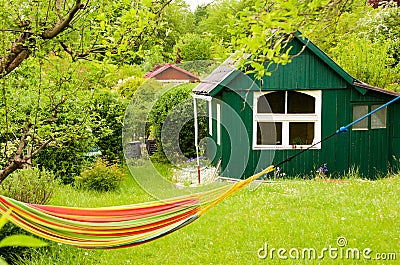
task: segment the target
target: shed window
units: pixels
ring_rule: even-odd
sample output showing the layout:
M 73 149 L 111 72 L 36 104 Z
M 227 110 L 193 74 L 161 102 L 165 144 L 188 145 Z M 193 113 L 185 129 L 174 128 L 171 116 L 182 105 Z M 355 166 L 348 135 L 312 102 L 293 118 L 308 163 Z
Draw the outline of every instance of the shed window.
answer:
M 353 107 L 353 121 L 355 121 L 360 118 L 368 114 L 368 105 L 356 105 L 354 106 Z M 368 130 L 368 120 L 367 118 L 353 125 L 352 129 L 355 130 Z
M 383 108 L 370 116 L 360 121 L 352 126 L 352 130 L 361 130 L 378 129 L 382 129 L 386 128 L 386 119 L 387 113 L 386 108 Z M 382 105 L 370 105 L 364 104 L 366 105 L 354 105 L 353 108 L 353 122 L 373 111 L 380 107 Z
M 314 143 L 318 142 L 321 137 L 321 91 L 274 91 L 270 92 L 255 92 L 254 97 L 253 143 L 253 149 L 292 149 L 308 147 Z M 313 148 L 320 148 L 319 144 Z
M 315 113 L 315 99 L 313 96 L 298 92 L 294 91 L 288 91 L 287 94 L 288 98 L 287 99 L 287 113 Z
M 258 98 L 257 111 L 259 113 L 285 113 L 285 109 L 286 93 L 285 91 L 276 91 L 278 92 L 274 92 L 263 95 Z
M 384 108 L 371 115 L 371 129 L 377 129 L 386 128 L 386 108 Z M 380 105 L 372 105 L 371 107 L 371 111 L 373 111 L 380 107 Z

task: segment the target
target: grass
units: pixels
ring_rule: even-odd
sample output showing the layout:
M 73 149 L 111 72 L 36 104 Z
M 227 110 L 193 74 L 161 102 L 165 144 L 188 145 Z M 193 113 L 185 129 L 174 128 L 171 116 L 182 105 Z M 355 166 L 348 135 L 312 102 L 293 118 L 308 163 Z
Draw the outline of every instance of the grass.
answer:
M 215 207 L 192 224 L 165 237 L 146 244 L 130 248 L 117 250 L 86 250 L 54 243 L 48 248 L 36 249 L 31 260 L 24 260 L 23 264 L 170 264 L 328 264 L 377 264 L 377 260 L 333 260 L 326 254 L 323 260 L 280 260 L 275 253 L 274 258 L 259 259 L 257 252 L 267 243 L 269 248 L 301 249 L 306 248 L 314 248 L 319 251 L 326 247 L 337 247 L 337 239 L 344 236 L 347 240 L 346 248 L 371 249 L 373 255 L 378 252 L 386 253 L 395 252 L 400 261 L 400 201 L 398 196 L 400 192 L 400 175 L 375 181 L 366 181 L 350 178 L 348 182 L 335 183 L 309 180 L 283 180 L 268 184 L 264 184 L 254 190 L 254 186 L 242 190 Z M 92 207 L 135 203 L 151 200 L 149 196 L 138 188 L 132 178 L 127 178 L 117 192 L 99 193 L 76 190 L 67 186 L 60 186 L 50 203 L 63 205 Z M 394 264 L 394 261 L 381 264 Z

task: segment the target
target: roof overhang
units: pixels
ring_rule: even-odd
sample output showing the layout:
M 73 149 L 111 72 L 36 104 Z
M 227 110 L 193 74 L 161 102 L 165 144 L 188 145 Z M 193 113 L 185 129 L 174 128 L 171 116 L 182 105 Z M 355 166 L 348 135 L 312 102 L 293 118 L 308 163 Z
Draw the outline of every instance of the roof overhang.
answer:
M 396 96 L 394 97 L 400 96 L 400 93 L 398 92 L 388 90 L 384 89 L 369 85 L 370 84 L 365 83 L 355 80 L 353 83 L 354 86 L 360 88 L 365 89 L 367 92 L 368 90 L 377 92 L 392 96 Z

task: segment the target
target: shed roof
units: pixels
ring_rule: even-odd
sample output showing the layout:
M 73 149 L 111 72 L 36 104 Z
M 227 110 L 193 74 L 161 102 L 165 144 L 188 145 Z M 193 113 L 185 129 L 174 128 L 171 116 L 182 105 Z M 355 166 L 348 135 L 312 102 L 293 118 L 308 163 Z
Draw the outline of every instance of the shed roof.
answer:
M 301 32 L 297 31 L 294 35 L 297 40 L 298 40 L 325 63 L 335 72 L 341 77 L 348 83 L 358 89 L 361 93 L 365 94 L 369 90 L 375 91 L 381 93 L 393 96 L 400 96 L 400 93 L 391 91 L 376 87 L 370 85 L 363 82 L 359 81 L 353 77 L 342 68 L 331 58 L 317 46 L 312 42 L 306 38 L 301 35 Z M 192 90 L 196 94 L 200 94 L 213 96 L 218 93 L 220 89 L 216 89 L 220 84 L 222 85 L 227 83 L 233 79 L 240 71 L 235 69 L 232 58 L 231 57 L 220 66 L 216 69 L 197 86 Z
M 353 84 L 355 87 L 362 88 L 364 89 L 378 92 L 392 96 L 400 96 L 400 93 L 398 92 L 388 90 L 372 86 L 366 83 L 355 80 Z
M 201 83 L 194 88 L 193 91 L 196 94 L 209 95 L 213 96 L 215 93 L 214 89 L 218 87 L 220 84 L 227 83 L 228 79 L 229 81 L 236 75 L 241 72 L 235 68 L 234 63 L 231 56 L 226 60 L 209 75 L 205 79 L 201 81 Z
M 164 65 L 151 72 L 148 72 L 145 76 L 145 78 L 155 78 L 155 77 L 168 69 L 172 68 L 173 69 L 177 71 L 181 72 L 196 80 L 200 80 L 200 78 L 192 73 L 177 66 L 169 63 L 168 63 Z

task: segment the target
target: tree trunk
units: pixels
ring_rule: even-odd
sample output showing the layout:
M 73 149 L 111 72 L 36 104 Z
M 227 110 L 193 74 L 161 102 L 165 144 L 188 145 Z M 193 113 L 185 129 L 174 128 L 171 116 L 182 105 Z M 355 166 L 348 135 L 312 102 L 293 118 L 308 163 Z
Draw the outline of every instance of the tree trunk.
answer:
M 12 161 L 6 168 L 0 171 L 0 183 L 9 175 L 18 169 L 22 169 L 23 167 L 23 163 L 14 161 Z

